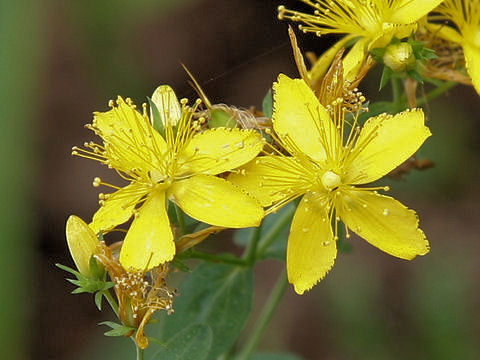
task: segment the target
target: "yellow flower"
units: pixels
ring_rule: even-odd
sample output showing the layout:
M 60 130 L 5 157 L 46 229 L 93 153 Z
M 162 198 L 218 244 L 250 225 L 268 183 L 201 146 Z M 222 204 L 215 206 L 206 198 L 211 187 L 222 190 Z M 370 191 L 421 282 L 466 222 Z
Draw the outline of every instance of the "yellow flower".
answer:
M 314 14 L 309 14 L 287 9 L 283 6 L 279 6 L 279 19 L 284 18 L 303 23 L 299 28 L 304 32 L 312 32 L 319 36 L 325 34 L 347 34 L 343 38 L 321 57 L 310 71 L 311 78 L 319 78 L 326 72 L 335 55 L 346 43 L 355 38 L 359 38 L 344 60 L 345 75 L 348 80 L 353 80 L 367 55 L 369 50 L 373 48 L 386 46 L 394 36 L 398 38 L 408 37 L 416 28 L 416 22 L 444 0 L 341 0 L 337 1 L 323 0 L 300 0 L 314 9 Z
M 410 157 L 431 134 L 424 124 L 424 113 L 418 108 L 392 116 L 385 114 L 370 118 L 362 128 L 357 125 L 356 115 L 348 135 L 345 112 L 340 99 L 331 108 L 332 118 L 303 80 L 290 78 L 281 74 L 274 86 L 274 112 L 272 121 L 277 140 L 290 155 L 277 150 L 275 154 L 259 157 L 248 164 L 241 170 L 229 176 L 229 180 L 246 189 L 272 212 L 292 200 L 303 195 L 292 222 L 287 249 L 287 264 L 288 278 L 299 295 L 311 288 L 324 277 L 333 265 L 337 253 L 336 244 L 339 219 L 344 222 L 348 238 L 350 229 L 384 252 L 403 259 L 412 259 L 429 251 L 428 243 L 423 232 L 418 227 L 418 219 L 415 213 L 391 197 L 378 194 L 377 190 L 389 190 L 385 187 L 357 187 L 381 178 Z
M 91 228 L 80 218 L 72 214 L 68 219 L 66 225 L 66 237 L 69 250 L 78 270 L 82 275 L 90 277 L 90 258 L 98 252 L 99 240 Z
M 256 131 L 220 128 L 199 132 L 203 119 L 194 120 L 193 116 L 199 104 L 199 99 L 193 107 L 188 107 L 186 98 L 179 103 L 172 89 L 166 85 L 157 89 L 152 100 L 156 105 L 162 123 L 157 125 L 163 128 L 164 137 L 152 127 L 145 104 L 142 113 L 138 112 L 131 100 L 118 97 L 115 105 L 112 100 L 110 111 L 94 113 L 93 124 L 87 126 L 103 139 L 103 146 L 92 142 L 85 144 L 86 149 L 74 148 L 73 154 L 96 160 L 115 170 L 129 184 L 121 188 L 106 183 L 96 177 L 93 186 L 104 185 L 118 189 L 112 194 L 100 194 L 101 206 L 94 216 L 90 225 L 95 232 L 106 232 L 127 221 L 134 214 L 134 219 L 124 240 L 120 255 L 120 262 L 127 270 L 144 271 L 171 260 L 175 253 L 175 245 L 166 208 L 166 199 L 175 203 L 188 215 L 203 222 L 217 226 L 237 228 L 258 226 L 265 213 L 257 201 L 243 192 L 239 188 L 216 175 L 233 169 L 253 159 L 263 148 L 263 139 Z
M 463 49 L 468 73 L 470 76 L 475 89 L 480 95 L 480 0 L 469 0 L 465 1 L 459 0 L 445 0 L 436 10 L 440 15 L 431 18 L 438 20 L 447 20 L 452 22 L 456 25 L 456 29 L 442 24 L 429 24 L 430 30 L 444 39 L 461 45 Z

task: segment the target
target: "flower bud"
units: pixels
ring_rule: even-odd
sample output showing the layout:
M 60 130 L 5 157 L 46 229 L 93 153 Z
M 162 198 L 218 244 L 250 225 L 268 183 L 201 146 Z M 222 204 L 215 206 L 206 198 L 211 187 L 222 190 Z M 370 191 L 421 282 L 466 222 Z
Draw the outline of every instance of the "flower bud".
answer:
M 390 44 L 386 49 L 383 59 L 384 64 L 391 69 L 396 72 L 408 71 L 414 68 L 416 61 L 413 51 L 412 47 L 409 43 L 403 42 L 394 44 Z
M 75 215 L 71 215 L 68 219 L 66 225 L 66 237 L 69 250 L 79 272 L 83 275 L 89 277 L 92 275 L 90 271 L 90 260 L 93 255 L 97 253 L 97 245 L 99 244 L 99 240 L 91 228 L 81 219 Z

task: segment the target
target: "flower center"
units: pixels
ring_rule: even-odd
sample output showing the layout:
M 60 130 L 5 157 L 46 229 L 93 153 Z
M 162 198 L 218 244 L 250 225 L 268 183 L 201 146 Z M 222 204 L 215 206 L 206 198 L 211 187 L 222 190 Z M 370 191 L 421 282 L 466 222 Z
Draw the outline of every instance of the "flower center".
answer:
M 321 178 L 321 182 L 324 187 L 328 190 L 332 190 L 338 187 L 341 183 L 341 179 L 339 175 L 334 172 L 330 171 L 326 171 L 322 176 Z

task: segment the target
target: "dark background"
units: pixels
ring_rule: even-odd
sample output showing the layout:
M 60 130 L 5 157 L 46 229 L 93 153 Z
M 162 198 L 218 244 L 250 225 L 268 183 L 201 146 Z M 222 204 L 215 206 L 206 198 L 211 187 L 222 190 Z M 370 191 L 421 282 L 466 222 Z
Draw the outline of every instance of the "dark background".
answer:
M 70 156 L 71 147 L 92 139 L 92 134 L 82 126 L 91 121 L 93 110 L 106 111 L 108 100 L 120 95 L 132 97 L 139 105 L 160 84 L 170 83 L 180 97 L 196 98 L 179 63 L 184 62 L 197 78 L 212 101 L 244 107 L 259 106 L 265 93 L 280 72 L 297 77 L 287 35 L 287 23 L 276 20 L 277 1 L 151 0 L 124 1 L 114 0 L 21 0 L 0 3 L 0 92 L 2 103 L 0 141 L 2 201 L 0 205 L 0 261 L 0 351 L 5 359 L 95 359 L 102 350 L 112 360 L 128 341 L 103 337 L 104 328 L 96 325 L 100 321 L 112 319 L 111 314 L 97 312 L 90 295 L 69 295 L 73 287 L 64 280 L 66 275 L 53 265 L 58 262 L 72 266 L 64 238 L 64 223 L 69 214 L 89 219 L 97 206 L 97 190 L 91 187 L 92 177 L 115 178 L 97 163 Z M 328 277 L 305 296 L 298 296 L 289 288 L 261 344 L 260 349 L 296 352 L 306 359 L 480 359 L 479 281 L 480 227 L 478 172 L 480 99 L 472 88 L 458 86 L 425 108 L 433 135 L 421 150 L 420 155 L 436 162 L 432 170 L 412 173 L 399 181 L 387 180 L 392 186 L 391 194 L 419 213 L 422 227 L 431 242 L 431 253 L 409 263 L 391 257 L 353 237 L 354 253 L 340 256 Z M 257 279 L 256 310 L 260 307 L 283 264 L 273 261 L 258 265 Z M 296 32 L 302 49 L 320 53 L 334 40 L 330 37 L 320 39 Z M 361 87 L 369 100 L 377 100 L 391 96 L 388 88 L 378 94 L 379 73 L 375 71 Z M 303 8 L 294 1 L 285 1 L 287 7 Z M 226 238 L 221 247 L 235 246 Z

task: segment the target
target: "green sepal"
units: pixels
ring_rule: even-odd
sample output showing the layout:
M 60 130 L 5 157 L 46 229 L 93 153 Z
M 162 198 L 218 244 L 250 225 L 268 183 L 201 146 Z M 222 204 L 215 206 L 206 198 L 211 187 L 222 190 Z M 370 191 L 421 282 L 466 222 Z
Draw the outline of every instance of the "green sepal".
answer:
M 103 292 L 96 292 L 94 296 L 94 302 L 98 310 L 101 311 L 102 307 L 102 304 Z
M 393 70 L 386 66 L 384 66 L 380 82 L 380 85 L 379 90 L 381 90 L 388 82 L 392 76 L 394 72 Z
M 105 291 L 111 288 L 115 285 L 113 282 L 106 281 L 105 272 L 102 279 L 90 278 L 83 275 L 77 271 L 64 265 L 60 264 L 56 264 L 57 267 L 74 275 L 78 279 L 66 279 L 79 288 L 72 290 L 72 294 L 87 293 L 94 293 L 100 291 Z
M 126 336 L 136 331 L 136 328 L 129 326 L 124 325 L 109 321 L 103 321 L 105 322 L 100 322 L 99 325 L 104 325 L 109 327 L 113 330 L 110 330 L 104 333 L 105 336 L 114 337 L 122 336 Z
M 413 69 L 407 72 L 408 76 L 412 78 L 420 83 L 423 83 L 423 78 L 419 72 L 415 69 Z
M 210 128 L 226 127 L 227 128 L 234 128 L 237 126 L 237 122 L 235 118 L 235 117 L 223 110 L 219 109 L 212 109 L 208 112 L 210 113 L 210 118 L 208 122 Z
M 386 51 L 386 48 L 374 48 L 369 51 L 372 56 L 374 57 L 375 61 L 382 63 L 383 63 L 383 57 Z
M 266 94 L 262 102 L 262 113 L 263 111 L 265 117 L 270 118 L 272 118 L 273 114 L 273 98 L 272 89 L 270 88 Z
M 150 113 L 152 125 L 154 128 L 156 130 L 161 134 L 164 139 L 165 137 L 165 129 L 161 116 L 157 107 L 150 97 L 147 97 L 148 100 L 151 113 Z

